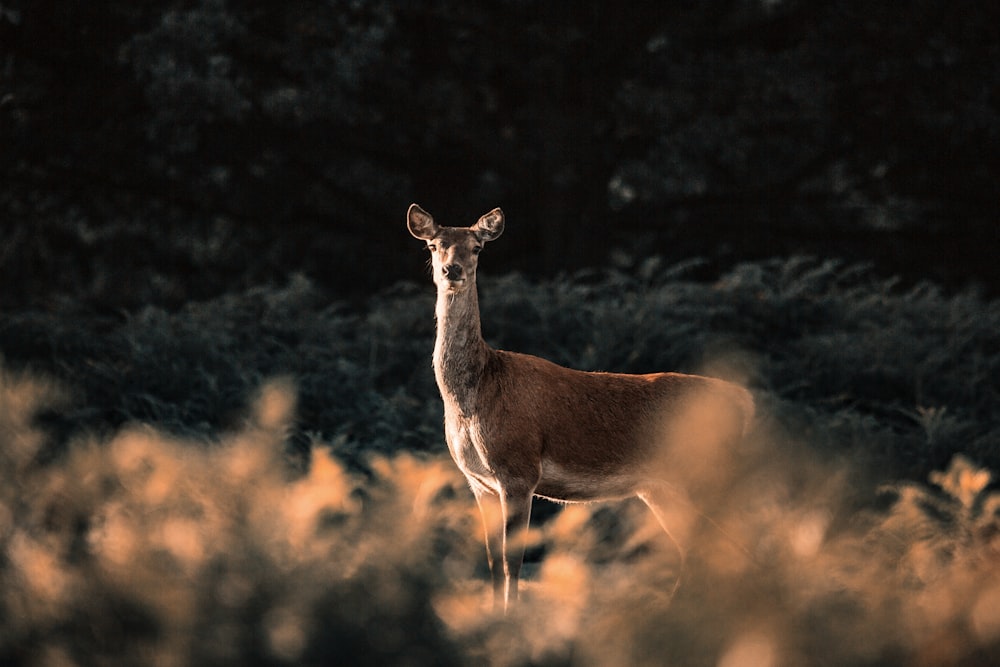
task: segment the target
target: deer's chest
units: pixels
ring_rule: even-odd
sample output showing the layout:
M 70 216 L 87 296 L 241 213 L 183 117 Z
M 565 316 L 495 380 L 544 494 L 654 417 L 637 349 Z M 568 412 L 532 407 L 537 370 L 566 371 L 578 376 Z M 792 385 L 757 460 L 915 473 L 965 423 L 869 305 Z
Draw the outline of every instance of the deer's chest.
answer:
M 487 457 L 486 445 L 477 420 L 446 416 L 445 431 L 450 452 L 460 470 L 471 480 L 493 489 L 494 474 Z

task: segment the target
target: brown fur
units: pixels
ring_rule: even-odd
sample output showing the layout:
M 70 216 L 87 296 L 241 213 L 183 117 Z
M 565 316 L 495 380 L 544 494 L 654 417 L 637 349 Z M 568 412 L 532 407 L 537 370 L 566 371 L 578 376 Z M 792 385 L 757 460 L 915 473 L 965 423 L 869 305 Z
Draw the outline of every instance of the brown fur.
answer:
M 496 603 L 506 606 L 517 597 L 517 582 L 524 546 L 514 540 L 527 526 L 533 494 L 562 502 L 581 502 L 638 496 L 648 504 L 669 536 L 666 503 L 684 495 L 683 489 L 712 478 L 720 458 L 745 432 L 753 416 L 753 399 L 745 389 L 719 379 L 674 373 L 639 375 L 576 371 L 533 356 L 491 349 L 482 338 L 475 278 L 480 248 L 503 233 L 503 213 L 496 208 L 469 228 L 440 227 L 415 203 L 407 213 L 408 227 L 413 235 L 426 241 L 431 252 L 433 277 L 438 289 L 434 370 L 444 403 L 446 440 L 454 460 L 468 479 L 483 514 Z M 494 556 L 502 556 L 503 577 L 495 565 Z

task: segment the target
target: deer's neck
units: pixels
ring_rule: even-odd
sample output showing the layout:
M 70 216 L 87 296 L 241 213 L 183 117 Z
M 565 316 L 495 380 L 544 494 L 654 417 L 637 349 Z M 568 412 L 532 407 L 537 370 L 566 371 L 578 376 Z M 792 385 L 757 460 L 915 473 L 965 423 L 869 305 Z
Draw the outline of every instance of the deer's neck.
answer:
M 433 359 L 436 378 L 446 407 L 457 410 L 460 414 L 469 415 L 473 412 L 479 384 L 490 350 L 482 337 L 477 292 L 474 284 L 456 295 L 439 290 L 436 304 L 437 332 Z

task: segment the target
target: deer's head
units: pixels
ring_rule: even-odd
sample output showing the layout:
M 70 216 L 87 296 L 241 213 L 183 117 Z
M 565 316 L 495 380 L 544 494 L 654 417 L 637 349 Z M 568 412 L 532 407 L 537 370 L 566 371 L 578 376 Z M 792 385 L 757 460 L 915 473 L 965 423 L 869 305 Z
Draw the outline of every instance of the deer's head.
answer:
M 504 229 L 504 216 L 499 207 L 484 215 L 471 227 L 449 227 L 437 225 L 429 214 L 416 204 L 411 204 L 407 214 L 407 226 L 412 236 L 425 241 L 431 256 L 433 279 L 439 290 L 457 293 L 475 285 L 478 256 L 484 244 L 499 237 Z

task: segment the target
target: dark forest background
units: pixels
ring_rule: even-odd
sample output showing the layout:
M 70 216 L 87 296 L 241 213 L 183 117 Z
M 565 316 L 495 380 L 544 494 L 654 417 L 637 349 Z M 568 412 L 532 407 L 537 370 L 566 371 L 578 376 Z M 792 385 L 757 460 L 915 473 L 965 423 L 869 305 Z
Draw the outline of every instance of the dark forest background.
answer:
M 255 285 L 284 283 L 291 273 L 301 273 L 339 299 L 359 299 L 400 279 L 423 279 L 419 248 L 402 228 L 406 205 L 417 200 L 446 224 L 467 224 L 499 204 L 510 220 L 505 241 L 493 250 L 492 266 L 539 276 L 653 254 L 672 259 L 703 256 L 706 277 L 740 260 L 802 253 L 874 263 L 878 273 L 998 291 L 1000 144 L 1000 5 L 966 0 L 911 2 L 741 0 L 661 3 L 490 1 L 294 0 L 102 1 L 6 0 L 0 5 L 0 274 L 3 308 L 128 310 L 151 303 L 169 308 Z

